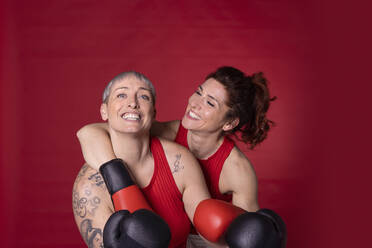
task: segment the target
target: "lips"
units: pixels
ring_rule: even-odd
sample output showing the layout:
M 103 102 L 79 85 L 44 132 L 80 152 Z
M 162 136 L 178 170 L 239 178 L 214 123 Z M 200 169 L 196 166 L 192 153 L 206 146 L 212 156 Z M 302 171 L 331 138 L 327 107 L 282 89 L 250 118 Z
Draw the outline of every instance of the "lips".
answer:
M 141 115 L 139 113 L 127 112 L 123 114 L 122 113 L 121 118 L 123 118 L 125 120 L 133 121 L 137 121 L 141 120 Z

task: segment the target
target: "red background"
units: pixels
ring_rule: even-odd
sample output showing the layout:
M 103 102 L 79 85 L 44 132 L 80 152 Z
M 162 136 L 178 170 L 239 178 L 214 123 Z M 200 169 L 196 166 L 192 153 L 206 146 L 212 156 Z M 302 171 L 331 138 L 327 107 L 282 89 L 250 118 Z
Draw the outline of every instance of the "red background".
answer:
M 71 197 L 73 181 L 83 161 L 75 134 L 82 125 L 99 120 L 100 97 L 105 85 L 118 73 L 129 70 L 141 71 L 152 80 L 157 90 L 157 120 L 181 119 L 189 95 L 207 74 L 222 65 L 234 66 L 248 73 L 263 71 L 270 82 L 271 93 L 279 98 L 272 105 L 269 115 L 277 124 L 265 142 L 254 151 L 249 151 L 241 146 L 254 165 L 259 179 L 259 199 L 261 207 L 272 208 L 282 215 L 288 226 L 288 248 L 311 247 L 330 247 L 331 235 L 327 227 L 335 228 L 345 223 L 332 223 L 338 207 L 348 206 L 349 200 L 331 193 L 333 168 L 345 161 L 342 157 L 333 161 L 332 156 L 339 157 L 341 150 L 328 148 L 335 138 L 340 148 L 343 141 L 334 121 L 331 126 L 323 123 L 331 118 L 328 111 L 338 98 L 324 98 L 323 93 L 333 92 L 332 76 L 325 72 L 325 66 L 330 60 L 323 52 L 334 49 L 337 44 L 326 43 L 329 32 L 324 32 L 332 22 L 324 23 L 328 16 L 327 7 L 317 1 L 296 1 L 292 0 L 218 1 L 104 1 L 9 0 L 1 2 L 0 63 L 1 77 L 1 225 L 2 247 L 83 247 L 83 242 L 73 219 Z M 352 243 L 347 237 L 336 233 L 338 247 Z M 360 100 L 360 95 L 352 95 L 350 101 Z M 343 121 L 342 112 L 336 112 L 339 122 Z M 353 177 L 351 184 L 357 184 L 359 180 Z M 337 204 L 330 204 L 336 198 Z M 330 127 L 334 133 L 327 132 Z

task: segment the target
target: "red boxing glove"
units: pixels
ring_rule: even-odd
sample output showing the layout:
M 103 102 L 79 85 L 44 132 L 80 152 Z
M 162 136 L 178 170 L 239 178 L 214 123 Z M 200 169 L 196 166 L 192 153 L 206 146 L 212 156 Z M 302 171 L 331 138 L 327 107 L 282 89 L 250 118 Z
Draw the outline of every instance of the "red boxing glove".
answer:
M 238 216 L 246 212 L 246 211 L 229 203 L 220 200 L 212 199 L 207 199 L 201 202 L 200 202 L 196 209 L 193 219 L 194 225 L 196 229 L 203 237 L 212 242 L 218 242 L 220 238 L 224 233 L 227 229 L 231 222 Z
M 108 162 L 107 162 L 100 167 L 100 172 L 103 177 L 108 190 L 112 198 L 113 203 L 115 211 L 124 210 L 128 210 L 132 213 L 139 209 L 145 209 L 152 210 L 141 191 L 131 178 L 129 173 L 121 159 L 114 159 Z

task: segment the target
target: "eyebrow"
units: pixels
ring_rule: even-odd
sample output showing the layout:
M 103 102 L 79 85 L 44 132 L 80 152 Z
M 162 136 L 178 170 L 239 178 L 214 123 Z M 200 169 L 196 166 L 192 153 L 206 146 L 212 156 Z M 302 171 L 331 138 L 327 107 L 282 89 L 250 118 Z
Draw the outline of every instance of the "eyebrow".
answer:
M 122 89 L 130 89 L 127 87 L 120 87 L 118 88 L 117 88 L 113 91 L 116 91 Z
M 141 87 L 138 89 L 145 90 L 146 90 L 150 92 L 151 94 L 151 90 L 149 88 Z M 117 88 L 113 91 L 116 91 L 120 89 L 129 89 L 129 88 L 124 86 L 122 87 Z
M 218 105 L 220 105 L 220 102 L 214 97 L 208 94 L 207 96 L 217 102 Z M 199 87 L 202 92 L 203 90 L 203 88 L 200 84 Z
M 140 89 L 149 91 L 151 94 L 151 90 L 149 88 L 141 87 L 140 88 Z

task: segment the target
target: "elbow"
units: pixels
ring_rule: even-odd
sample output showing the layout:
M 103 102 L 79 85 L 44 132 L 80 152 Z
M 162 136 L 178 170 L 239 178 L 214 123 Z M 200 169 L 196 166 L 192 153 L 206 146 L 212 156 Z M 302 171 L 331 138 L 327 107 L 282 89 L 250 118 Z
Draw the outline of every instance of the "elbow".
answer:
M 77 131 L 76 134 L 77 138 L 80 140 L 84 139 L 87 135 L 87 134 L 89 131 L 89 125 L 86 125 L 84 126 Z
M 82 128 L 80 128 L 76 133 L 77 138 L 80 140 L 82 138 L 84 131 L 83 132 L 84 127 Z
M 81 135 L 82 131 L 81 130 L 83 129 L 79 129 L 76 133 L 76 136 L 79 140 L 81 138 L 82 134 Z

